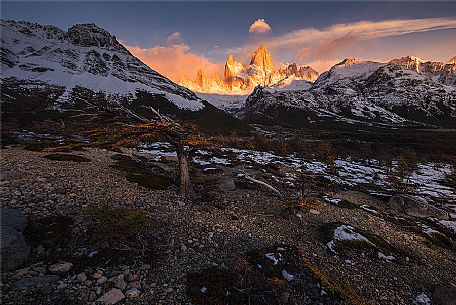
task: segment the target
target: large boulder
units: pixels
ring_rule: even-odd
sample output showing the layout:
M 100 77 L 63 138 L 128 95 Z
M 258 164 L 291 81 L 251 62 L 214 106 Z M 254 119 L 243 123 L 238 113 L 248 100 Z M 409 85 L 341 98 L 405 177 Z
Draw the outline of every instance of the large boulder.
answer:
M 22 233 L 25 228 L 27 220 L 25 216 L 17 209 L 5 208 L 0 210 L 1 216 L 1 246 L 2 268 L 3 271 L 12 271 L 18 269 L 26 260 L 30 252 L 30 247 L 26 242 Z
M 11 208 L 5 208 L 1 209 L 1 225 L 4 226 L 9 226 L 13 227 L 16 231 L 23 232 L 27 223 L 27 220 L 20 210 Z
M 440 219 L 448 219 L 448 213 L 428 203 L 427 200 L 421 197 L 417 196 L 402 194 L 397 194 L 399 195 L 392 196 L 387 204 L 391 209 L 407 215 L 419 218 L 423 218 L 434 217 Z
M 227 177 L 221 177 L 218 182 L 218 186 L 221 191 L 232 191 L 236 189 L 235 183 L 233 178 Z

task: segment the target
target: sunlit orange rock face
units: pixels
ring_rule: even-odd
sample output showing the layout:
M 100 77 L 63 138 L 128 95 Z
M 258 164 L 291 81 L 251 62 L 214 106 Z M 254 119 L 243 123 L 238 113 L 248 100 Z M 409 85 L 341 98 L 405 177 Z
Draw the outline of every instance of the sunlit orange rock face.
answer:
M 298 66 L 295 64 L 291 64 L 283 68 L 276 70 L 273 63 L 272 55 L 263 44 L 252 55 L 249 66 L 234 59 L 233 54 L 229 54 L 228 58 L 225 64 L 223 80 L 217 75 L 210 77 L 206 75 L 202 69 L 199 69 L 195 79 L 191 80 L 185 77 L 180 80 L 180 84 L 194 91 L 200 92 L 226 94 L 244 94 L 249 93 L 258 85 L 266 86 L 277 85 L 281 86 L 289 84 L 294 80 L 306 80 L 312 82 L 318 78 L 319 74 L 309 66 Z

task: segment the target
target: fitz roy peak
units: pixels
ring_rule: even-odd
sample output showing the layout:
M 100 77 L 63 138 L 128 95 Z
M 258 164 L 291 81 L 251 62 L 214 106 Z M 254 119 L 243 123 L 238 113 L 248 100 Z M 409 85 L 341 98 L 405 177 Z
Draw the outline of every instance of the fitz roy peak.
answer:
M 289 85 L 294 81 L 307 81 L 311 82 L 317 79 L 319 73 L 308 66 L 298 66 L 294 63 L 278 69 L 274 66 L 271 52 L 267 50 L 266 46 L 262 45 L 252 54 L 249 65 L 237 61 L 231 53 L 229 55 L 224 67 L 224 74 L 222 80 L 217 74 L 212 77 L 205 74 L 203 70 L 199 69 L 195 79 L 191 80 L 185 77 L 180 80 L 180 84 L 194 91 L 208 93 L 249 94 L 257 85 L 266 86 L 276 86 L 280 87 Z

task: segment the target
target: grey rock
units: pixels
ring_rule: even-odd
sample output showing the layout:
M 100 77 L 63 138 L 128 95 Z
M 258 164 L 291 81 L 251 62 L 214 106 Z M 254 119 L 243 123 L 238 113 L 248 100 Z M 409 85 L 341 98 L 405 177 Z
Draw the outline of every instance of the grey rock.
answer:
M 141 292 L 141 291 L 136 288 L 132 288 L 130 289 L 126 292 L 126 296 L 129 298 L 134 298 L 139 296 Z
M 448 219 L 448 213 L 438 208 L 433 206 L 427 202 L 424 198 L 417 196 L 408 195 L 402 194 L 391 197 L 387 205 L 392 209 L 410 216 L 421 218 L 433 217 L 441 219 Z
M 97 301 L 98 302 L 104 304 L 115 304 L 125 298 L 125 296 L 120 289 L 114 288 L 113 288 L 101 296 Z
M 23 232 L 26 226 L 27 222 L 27 218 L 23 215 L 21 211 L 17 209 L 8 208 L 4 208 L 0 210 L 1 216 L 1 225 L 4 226 L 10 226 L 14 228 L 15 230 L 19 232 Z
M 98 272 L 94 273 L 92 277 L 96 279 L 98 279 L 102 277 L 102 273 Z
M 221 191 L 232 191 L 236 189 L 235 183 L 233 178 L 228 177 L 224 177 L 219 179 L 218 186 Z
M 87 280 L 87 276 L 83 273 L 81 273 L 77 275 L 77 280 L 82 283 L 86 281 Z
M 21 232 L 18 232 L 14 227 L 10 226 L 1 226 L 1 244 L 2 266 L 2 270 L 7 271 L 12 271 L 17 269 L 25 262 L 27 258 L 30 253 L 30 246 L 26 242 L 24 237 Z
M 56 282 L 60 280 L 60 277 L 56 275 L 41 275 L 43 276 L 30 277 L 24 278 L 17 281 L 12 284 L 12 287 L 18 289 L 37 286 L 38 285 L 48 285 L 48 284 Z
M 124 280 L 123 276 L 118 278 L 114 281 L 114 283 L 115 287 L 120 289 L 121 290 L 125 290 L 125 289 L 127 286 L 126 282 Z
M 68 262 L 61 262 L 54 264 L 49 267 L 49 271 L 56 273 L 63 273 L 68 271 L 73 265 L 72 263 Z
M 101 285 L 108 281 L 107 277 L 103 276 L 101 277 L 97 280 L 97 284 L 100 285 Z

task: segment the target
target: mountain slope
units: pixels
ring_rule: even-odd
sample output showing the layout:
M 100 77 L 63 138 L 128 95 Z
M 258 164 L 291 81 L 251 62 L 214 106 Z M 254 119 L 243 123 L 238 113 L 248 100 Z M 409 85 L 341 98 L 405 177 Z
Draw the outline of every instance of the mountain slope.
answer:
M 33 23 L 2 20 L 1 77 L 2 115 L 4 126 L 19 129 L 24 127 L 31 128 L 41 122 L 48 120 L 59 121 L 77 121 L 101 109 L 114 110 L 121 105 L 144 112 L 144 115 L 152 116 L 150 110 L 144 111 L 143 105 L 153 106 L 161 112 L 177 118 L 194 122 L 208 132 L 221 132 L 247 129 L 245 124 L 221 111 L 201 99 L 188 89 L 176 84 L 153 70 L 131 54 L 113 35 L 93 24 L 82 24 L 73 26 L 66 32 L 54 26 L 45 26 Z M 225 121 L 224 125 L 218 124 Z
M 414 57 L 406 57 L 393 60 L 388 63 L 380 63 L 350 58 L 339 63 L 323 74 L 313 83 L 299 90 L 276 90 L 269 88 L 262 89 L 262 95 L 255 91 L 247 102 L 247 108 L 245 116 L 248 121 L 296 126 L 304 126 L 331 121 L 343 122 L 351 124 L 386 125 L 417 125 L 427 124 L 450 127 L 456 127 L 456 109 L 455 64 L 425 61 Z
M 121 95 L 133 98 L 137 89 L 156 94 L 163 94 L 171 102 L 183 109 L 198 110 L 204 107 L 198 97 L 189 90 L 172 82 L 147 66 L 135 57 L 109 33 L 93 24 L 82 24 L 73 26 L 66 32 L 54 26 L 45 26 L 26 22 L 2 21 L 2 48 L 1 52 L 2 74 L 2 81 L 6 81 L 11 78 L 34 81 L 40 81 L 65 87 L 65 92 L 60 97 L 61 101 L 66 100 L 71 93 L 73 88 L 80 86 L 96 92 L 102 91 L 109 96 Z

